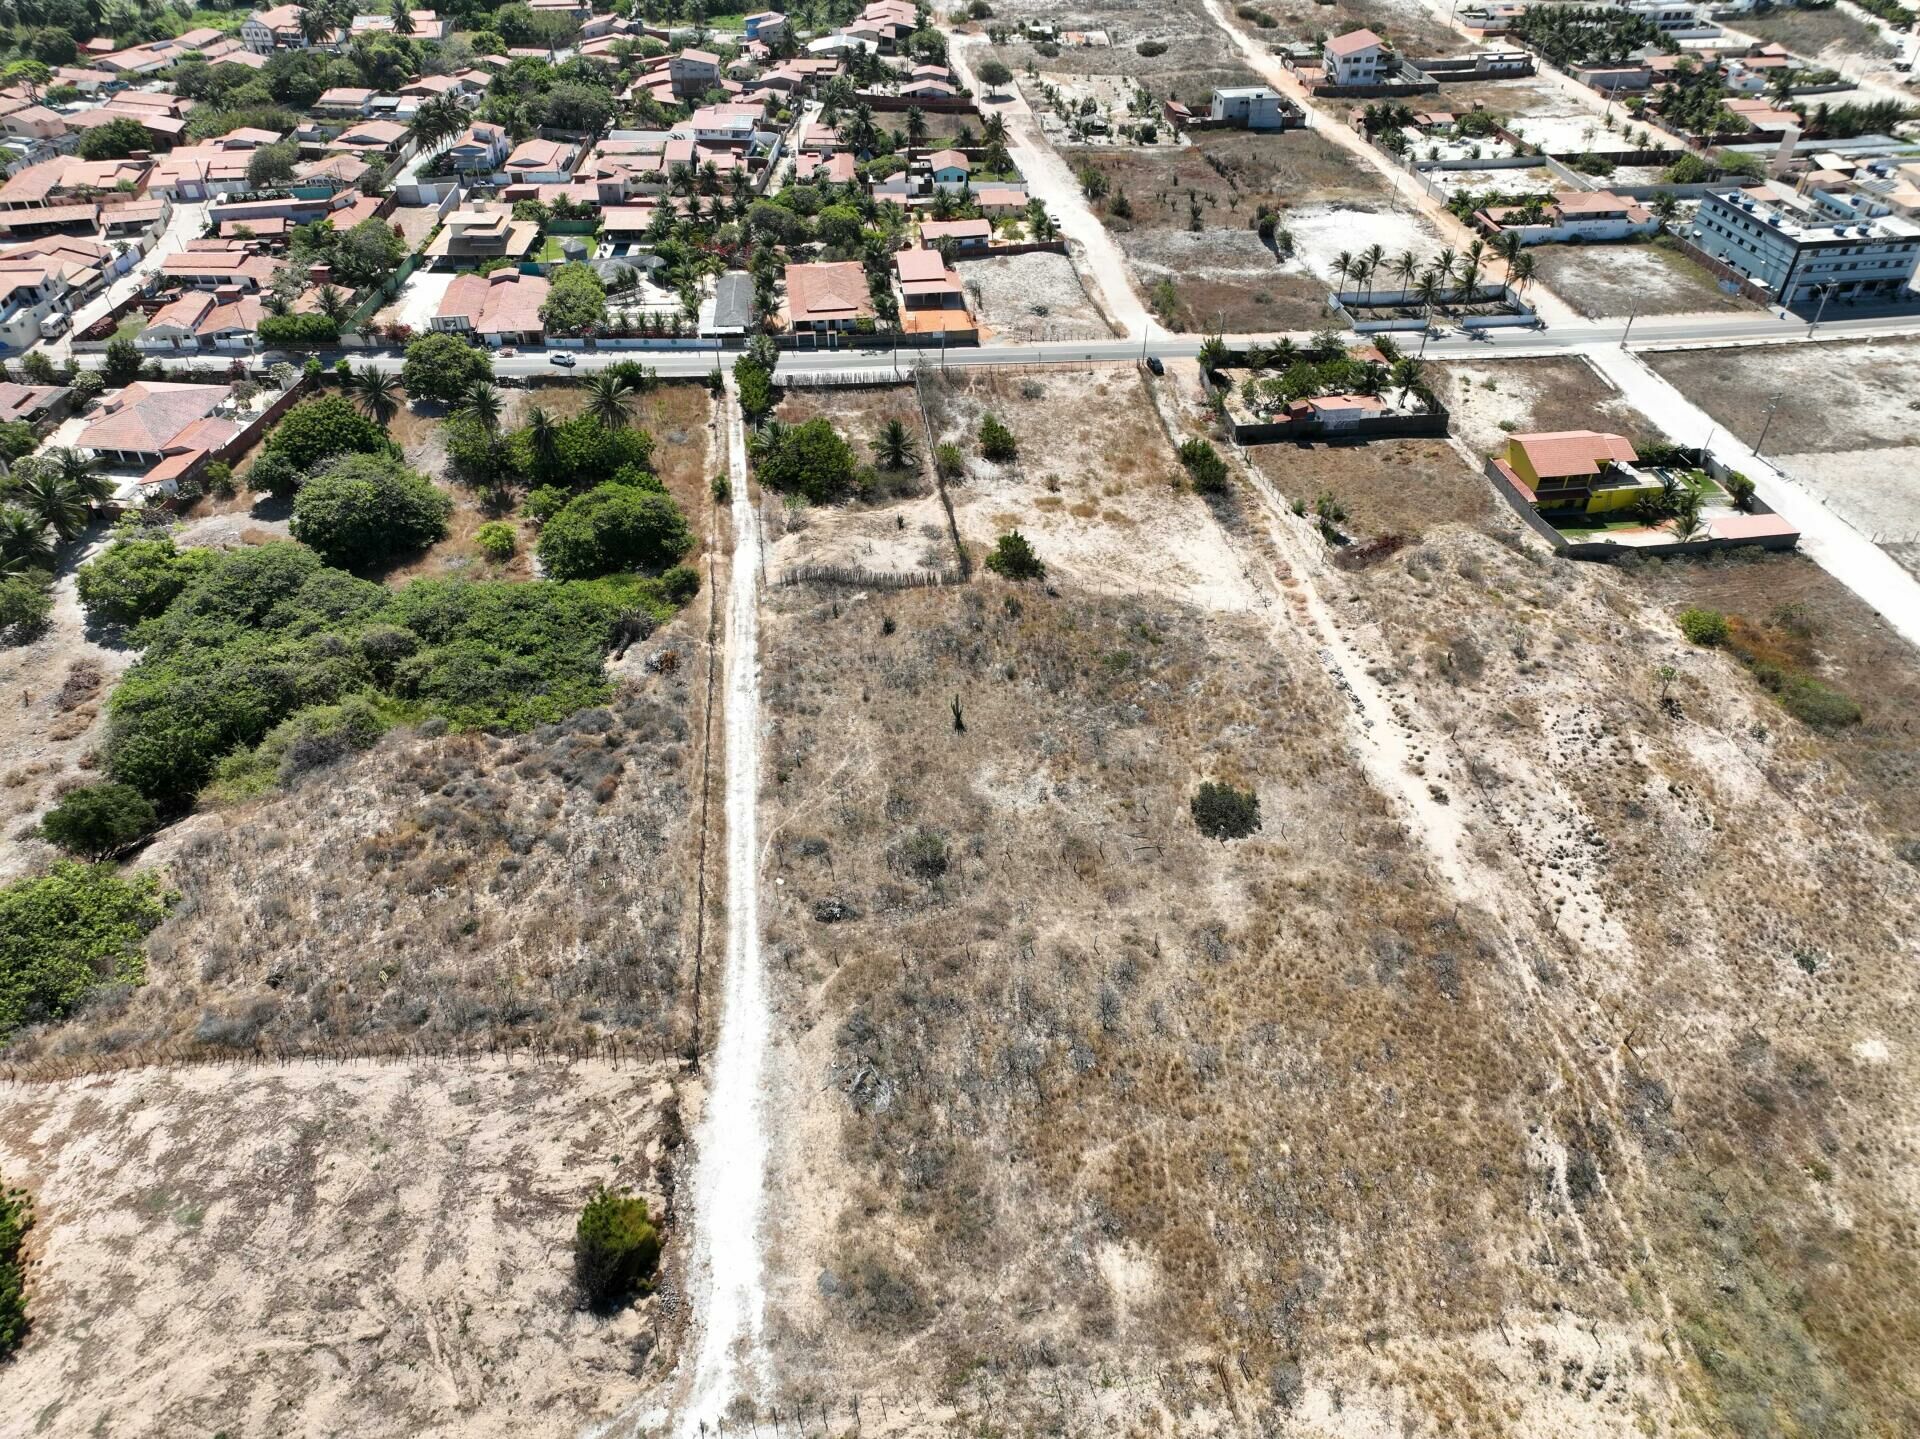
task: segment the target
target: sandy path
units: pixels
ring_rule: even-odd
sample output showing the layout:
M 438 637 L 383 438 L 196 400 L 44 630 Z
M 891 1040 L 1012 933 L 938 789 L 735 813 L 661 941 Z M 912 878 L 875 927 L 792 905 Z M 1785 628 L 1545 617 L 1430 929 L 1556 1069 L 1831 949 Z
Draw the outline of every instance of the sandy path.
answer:
M 735 540 L 727 621 L 726 692 L 726 788 L 728 895 L 726 970 L 717 1044 L 709 1060 L 711 1088 L 700 1129 L 693 1189 L 691 1291 L 699 1338 L 675 1432 L 692 1437 L 716 1425 L 737 1394 L 761 1389 L 765 1298 L 761 1231 L 768 1153 L 764 1091 L 771 1023 L 758 925 L 759 664 L 757 650 L 757 604 L 761 565 L 759 521 L 749 492 L 744 425 L 729 376 L 725 405 Z
M 1014 87 L 990 103 L 1006 122 L 1008 147 L 1033 196 L 1042 200 L 1064 236 L 1073 244 L 1074 258 L 1090 295 L 1110 319 L 1124 328 L 1127 338 L 1141 337 L 1151 321 L 1125 259 L 1110 233 L 1088 206 L 1071 168 L 1043 135 L 1034 116 Z M 987 88 L 976 80 L 966 46 L 983 42 L 984 38 L 947 31 L 950 61 L 967 86 L 986 102 Z

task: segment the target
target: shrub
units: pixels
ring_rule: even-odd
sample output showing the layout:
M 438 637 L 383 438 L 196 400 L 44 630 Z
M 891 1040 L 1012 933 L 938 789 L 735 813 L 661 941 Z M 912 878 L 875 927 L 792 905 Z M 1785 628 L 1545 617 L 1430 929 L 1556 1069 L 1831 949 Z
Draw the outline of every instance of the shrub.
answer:
M 1791 715 L 1811 727 L 1821 729 L 1839 728 L 1858 723 L 1863 718 L 1860 706 L 1848 696 L 1812 676 L 1791 672 L 1768 662 L 1758 662 L 1749 666 L 1755 677 Z
M 934 458 L 936 471 L 943 480 L 956 481 L 963 477 L 965 470 L 965 458 L 959 446 L 950 442 L 942 442 L 935 447 Z
M 260 339 L 269 344 L 315 345 L 332 343 L 339 338 L 338 322 L 324 314 L 314 313 L 267 314 L 261 318 L 258 332 Z
M 523 504 L 523 512 L 538 524 L 545 524 L 572 499 L 570 492 L 557 486 L 544 485 L 535 487 L 529 491 Z
M 803 423 L 782 428 L 763 444 L 756 462 L 756 471 L 764 487 L 785 493 L 799 493 L 813 503 L 824 503 L 842 497 L 853 486 L 857 465 L 853 449 L 825 417 L 817 417 Z
M 143 364 L 142 356 L 130 338 L 116 338 L 109 341 L 101 373 L 106 386 L 116 388 L 129 384 L 140 375 Z
M 989 414 L 982 420 L 979 431 L 980 454 L 991 462 L 1002 463 L 1009 462 L 1017 457 L 1018 445 L 1011 431 L 993 415 Z
M 351 695 L 337 705 L 313 706 L 302 710 L 275 726 L 255 748 L 227 756 L 220 764 L 213 792 L 221 800 L 235 801 L 263 793 L 277 783 L 288 784 L 306 772 L 372 746 L 389 727 L 388 715 L 367 695 Z
M 735 362 L 734 373 L 741 412 L 749 422 L 757 423 L 773 411 L 776 397 L 771 373 L 747 355 Z
M 1718 646 L 1725 642 L 1729 633 L 1727 621 L 1723 614 L 1714 610 L 1699 608 L 1689 608 L 1679 613 L 1678 623 L 1682 632 L 1691 643 L 1702 646 Z
M 303 485 L 295 498 L 290 530 L 294 538 L 312 547 L 328 564 L 345 568 L 362 567 L 422 548 L 444 537 L 453 502 L 428 479 L 390 455 L 353 454 L 339 457 Z
M 1209 781 L 1201 784 L 1190 802 L 1191 813 L 1197 827 L 1203 834 L 1223 841 L 1246 837 L 1261 828 L 1258 797 L 1250 791 L 1239 790 L 1230 785 Z
M 24 1266 L 21 1255 L 24 1238 L 34 1223 L 31 1199 L 25 1190 L 0 1184 L 0 1361 L 4 1361 L 20 1344 L 28 1329 Z
M 1143 57 L 1152 58 L 1165 54 L 1169 48 L 1167 43 L 1159 40 L 1143 40 L 1136 45 L 1136 52 Z
M 594 1308 L 606 1308 L 647 1287 L 657 1266 L 661 1243 L 644 1201 L 625 1190 L 610 1190 L 602 1184 L 591 1195 L 577 1220 L 574 1247 L 575 1278 L 584 1301 Z
M 1024 536 L 1016 530 L 1000 536 L 985 561 L 986 567 L 1005 578 L 1016 581 L 1045 579 L 1046 568 Z
M 699 592 L 701 578 L 697 569 L 684 565 L 674 565 L 661 576 L 661 590 L 665 598 L 673 604 L 683 606 L 692 600 Z
M 1192 481 L 1195 491 L 1202 494 L 1224 494 L 1228 488 L 1228 470 L 1224 461 L 1208 440 L 1196 437 L 1182 442 L 1178 454 Z
M 91 624 L 117 624 L 130 626 L 162 613 L 193 577 L 207 567 L 212 555 L 202 549 L 177 550 L 171 537 L 163 536 L 153 539 L 119 539 L 93 561 L 81 567 L 76 576 L 78 596 Z
M 157 814 L 151 803 L 137 791 L 124 784 L 110 782 L 82 787 L 68 792 L 42 820 L 41 828 L 45 838 L 69 853 L 97 860 L 122 850 L 156 828 Z
M 223 461 L 215 461 L 208 464 L 202 472 L 202 478 L 209 493 L 223 499 L 232 497 L 236 492 L 231 465 Z
M 537 549 L 545 571 L 556 579 L 588 578 L 618 572 L 661 569 L 674 563 L 692 547 L 693 535 L 676 503 L 668 495 L 608 482 L 570 501 L 543 526 Z
M 951 867 L 946 839 L 937 831 L 921 828 L 902 841 L 898 847 L 897 860 L 900 869 L 924 882 L 930 883 L 944 876 Z
M 1721 484 L 1738 507 L 1745 509 L 1751 500 L 1756 490 L 1755 482 L 1740 471 L 1727 471 Z
M 339 394 L 329 394 L 299 403 L 283 417 L 266 440 L 265 453 L 281 455 L 299 470 L 307 470 L 329 457 L 345 453 L 379 454 L 391 447 L 384 430 Z
M 50 593 L 41 575 L 21 574 L 0 579 L 0 633 L 21 641 L 43 630 L 51 614 L 52 602 Z
M 486 349 L 454 335 L 434 332 L 411 340 L 406 347 L 401 379 L 407 394 L 412 397 L 454 403 L 475 380 L 491 381 L 493 377 L 492 359 Z
M 139 984 L 144 978 L 143 938 L 164 918 L 169 901 L 151 874 L 123 881 L 110 866 L 61 861 L 45 876 L 17 881 L 0 890 L 0 1040 L 24 1025 L 59 1020 L 75 1009 L 98 983 Z
M 498 563 L 511 559 L 517 547 L 517 530 L 510 524 L 499 520 L 480 525 L 475 534 L 476 543 L 484 556 Z

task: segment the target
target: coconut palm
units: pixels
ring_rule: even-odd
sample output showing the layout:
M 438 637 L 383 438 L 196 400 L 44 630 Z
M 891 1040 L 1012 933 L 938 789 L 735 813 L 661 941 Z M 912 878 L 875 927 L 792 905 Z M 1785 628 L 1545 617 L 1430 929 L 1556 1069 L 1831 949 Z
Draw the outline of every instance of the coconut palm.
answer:
M 13 575 L 28 569 L 51 567 L 55 554 L 55 545 L 46 525 L 36 516 L 15 505 L 0 506 L 0 574 Z
M 54 464 L 61 478 L 90 501 L 104 501 L 111 498 L 115 489 L 114 483 L 97 469 L 97 460 L 90 452 L 69 447 L 61 447 L 49 451 L 46 458 Z
M 1524 293 L 1534 279 L 1536 270 L 1536 261 L 1534 255 L 1523 253 L 1514 261 L 1510 271 L 1510 279 L 1518 291 Z
M 1515 230 L 1504 230 L 1496 241 L 1496 249 L 1506 264 L 1510 273 L 1513 265 L 1524 247 L 1524 242 L 1520 234 Z
M 476 419 L 489 434 L 498 429 L 502 413 L 502 405 L 498 394 L 488 380 L 476 379 L 470 383 L 462 393 L 455 407 L 456 412 Z
M 1365 266 L 1364 282 L 1367 286 L 1368 302 L 1371 303 L 1372 278 L 1387 260 L 1386 253 L 1383 246 L 1375 242 L 1362 252 L 1360 258 Z
M 1203 371 L 1210 372 L 1219 370 L 1226 364 L 1228 357 L 1228 348 L 1222 335 L 1214 334 L 1204 338 L 1198 352 L 1198 359 Z
M 917 451 L 911 434 L 901 419 L 893 418 L 888 420 L 882 431 L 873 440 L 871 444 L 881 468 L 897 471 L 912 468 L 917 458 Z
M 319 43 L 328 36 L 332 28 L 328 16 L 318 4 L 300 8 L 296 13 L 296 23 L 303 38 L 311 45 Z
M 380 369 L 372 364 L 364 364 L 350 376 L 347 387 L 357 407 L 365 414 L 383 427 L 389 424 L 399 409 L 400 381 L 397 375 Z
M 404 36 L 412 36 L 416 31 L 416 23 L 408 6 L 407 0 L 392 0 L 389 13 L 392 20 L 395 33 Z
M 1391 270 L 1403 290 L 1410 289 L 1419 271 L 1419 262 L 1413 251 L 1409 250 L 1401 252 L 1392 263 Z
M 527 424 L 530 446 L 535 457 L 544 465 L 550 467 L 557 461 L 559 428 L 551 415 L 537 404 L 530 409 Z
M 1437 266 L 1429 269 L 1420 276 L 1414 288 L 1415 295 L 1420 301 L 1423 307 L 1424 318 L 1429 325 L 1435 308 L 1444 295 L 1446 281 Z
M 1342 251 L 1334 259 L 1333 266 L 1338 282 L 1336 288 L 1344 288 L 1345 282 L 1354 274 L 1355 258 L 1349 251 Z
M 604 371 L 590 377 L 587 384 L 588 398 L 587 411 L 606 428 L 610 430 L 626 427 L 630 420 L 628 407 L 633 387 L 623 378 Z
M 1403 356 L 1393 361 L 1390 373 L 1391 382 L 1398 391 L 1403 408 L 1409 393 L 1420 393 L 1424 397 L 1427 388 L 1425 384 L 1422 363 L 1417 359 Z
M 1006 143 L 1007 131 L 1004 117 L 997 113 L 989 116 L 983 124 L 982 133 L 982 140 L 989 145 Z
M 1701 514 L 1703 502 L 1700 492 L 1683 483 L 1666 497 L 1669 528 L 1678 542 L 1685 542 L 1697 538 L 1702 530 Z
M 331 284 L 325 284 L 317 292 L 316 301 L 320 312 L 338 325 L 350 314 L 350 304 L 348 295 L 338 287 Z
M 917 148 L 925 144 L 928 136 L 928 128 L 924 111 L 919 106 L 910 106 L 906 114 L 905 131 L 905 140 L 910 147 Z

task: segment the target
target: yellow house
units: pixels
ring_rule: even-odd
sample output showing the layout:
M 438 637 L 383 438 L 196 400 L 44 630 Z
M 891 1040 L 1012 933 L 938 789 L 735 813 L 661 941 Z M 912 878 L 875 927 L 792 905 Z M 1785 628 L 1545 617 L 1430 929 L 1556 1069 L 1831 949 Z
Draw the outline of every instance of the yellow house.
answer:
M 1620 435 L 1583 430 L 1515 435 L 1510 439 L 1504 456 L 1494 462 L 1536 508 L 1545 511 L 1577 510 L 1592 513 L 1626 509 L 1663 491 L 1660 481 L 1633 468 L 1638 456 L 1631 443 Z

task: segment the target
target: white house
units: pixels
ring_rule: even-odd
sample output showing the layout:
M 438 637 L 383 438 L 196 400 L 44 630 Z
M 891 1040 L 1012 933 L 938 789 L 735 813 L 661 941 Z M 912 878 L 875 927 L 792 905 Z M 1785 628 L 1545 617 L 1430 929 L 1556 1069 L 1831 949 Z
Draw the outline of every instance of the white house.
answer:
M 1483 225 L 1493 234 L 1516 233 L 1525 244 L 1564 242 L 1611 242 L 1652 234 L 1659 230 L 1659 221 L 1646 206 L 1607 191 L 1589 192 L 1557 192 L 1536 221 L 1528 221 L 1525 206 L 1496 206 L 1480 212 Z
M 1338 86 L 1362 86 L 1382 83 L 1393 71 L 1393 60 L 1382 39 L 1369 29 L 1361 29 L 1327 39 L 1323 51 L 1323 65 L 1328 82 Z
M 1278 92 L 1263 86 L 1217 88 L 1213 94 L 1209 117 L 1214 121 L 1252 130 L 1276 130 L 1285 127 L 1286 113 Z

